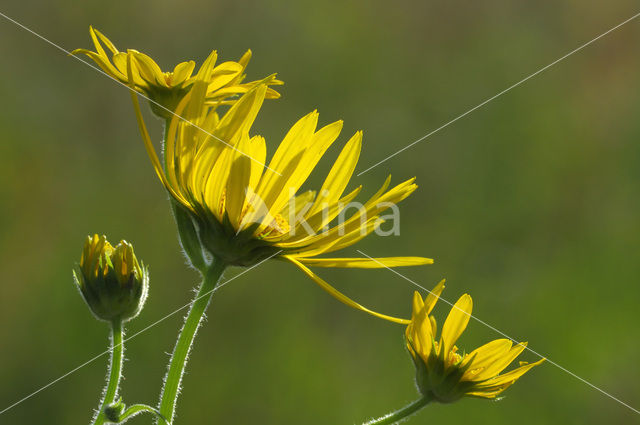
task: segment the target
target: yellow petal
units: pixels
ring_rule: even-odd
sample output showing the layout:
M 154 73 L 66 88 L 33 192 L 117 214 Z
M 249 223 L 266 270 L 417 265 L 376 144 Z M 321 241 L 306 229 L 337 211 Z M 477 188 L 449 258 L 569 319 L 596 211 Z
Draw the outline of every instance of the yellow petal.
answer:
M 474 390 L 490 391 L 494 391 L 498 393 L 503 391 L 511 385 L 524 374 L 534 367 L 539 365 L 547 359 L 543 358 L 537 362 L 523 365 L 509 372 L 478 384 L 474 386 Z
M 108 76 L 126 84 L 127 83 L 127 79 L 125 74 L 121 72 L 115 67 L 111 63 L 107 58 L 100 55 L 94 52 L 84 49 L 77 49 L 71 52 L 71 55 L 84 54 L 93 60 Z
M 480 380 L 484 379 L 480 373 L 484 371 L 488 367 L 508 353 L 512 346 L 511 340 L 507 339 L 497 339 L 486 344 L 474 350 L 465 357 L 462 366 L 465 367 L 469 366 L 464 375 L 463 380 Z M 487 377 L 492 377 L 492 375 Z
M 492 378 L 501 372 L 518 357 L 527 346 L 527 342 L 523 342 L 510 347 L 498 356 L 481 371 L 477 375 L 476 380 L 482 380 Z
M 222 118 L 215 133 L 216 137 L 228 144 L 233 140 L 238 133 L 244 132 L 248 132 L 256 117 L 263 102 L 266 89 L 266 85 L 262 84 L 246 94 L 227 111 Z
M 143 119 L 138 100 L 138 96 L 136 92 L 130 90 L 131 97 L 133 102 L 137 120 L 146 149 L 156 172 L 165 187 L 174 198 L 188 208 L 192 210 L 192 207 L 183 196 L 179 193 L 169 184 L 150 137 Z M 128 72 L 131 79 L 131 60 L 129 60 Z M 134 84 L 130 83 L 130 87 Z
M 216 161 L 211 171 L 205 184 L 203 196 L 203 201 L 214 214 L 221 223 L 223 218 L 226 186 L 234 159 L 236 151 L 231 149 L 225 149 L 220 155 Z
M 360 233 L 366 236 L 364 231 L 372 221 L 378 220 L 378 214 L 390 207 L 390 205 L 399 202 L 411 194 L 417 187 L 413 182 L 415 179 L 410 179 L 385 192 L 384 192 L 390 181 L 388 177 L 381 189 L 366 202 L 363 207 L 358 209 L 353 215 L 343 222 L 327 231 L 304 240 L 308 250 L 329 244 L 341 247 L 349 246 L 363 238 L 353 238 L 354 232 Z M 350 237 L 349 244 L 339 241 L 343 239 L 347 240 L 348 235 Z M 379 220 L 378 225 L 383 222 Z
M 316 195 L 316 192 L 312 190 L 309 190 L 298 195 L 291 199 L 280 212 L 281 215 L 291 223 L 288 224 L 293 224 L 291 218 L 295 218 L 301 211 L 308 210 L 311 206 Z
M 98 49 L 99 44 L 95 38 L 96 35 L 109 50 L 114 54 L 118 53 L 118 50 L 112 42 L 104 35 L 99 31 L 98 30 L 91 27 L 90 26 L 90 31 L 94 44 Z M 99 54 L 102 49 L 101 48 L 98 52 Z
M 171 81 L 173 86 L 177 86 L 181 84 L 191 76 L 193 71 L 195 67 L 195 61 L 189 61 L 187 62 L 183 62 L 176 65 L 172 74 L 172 79 Z
M 442 279 L 429 293 L 425 299 L 424 303 L 426 312 L 426 314 L 430 314 L 434 307 L 442 292 L 445 287 L 446 280 Z
M 167 88 L 169 87 L 165 79 L 164 74 L 161 69 L 151 57 L 139 52 L 132 52 L 131 50 L 130 55 L 131 53 L 136 61 L 136 66 L 140 73 L 140 76 L 149 84 Z
M 338 121 L 324 127 L 319 130 L 311 137 L 302 142 L 306 144 L 306 148 L 301 152 L 302 154 L 295 164 L 296 165 L 291 173 L 280 176 L 273 188 L 277 191 L 275 199 L 269 208 L 275 213 L 279 212 L 293 195 L 307 179 L 321 158 L 338 136 L 342 127 L 342 121 Z
M 339 200 L 352 175 L 359 157 L 362 143 L 362 132 L 357 132 L 347 143 L 336 161 L 332 167 L 319 192 L 317 199 L 308 214 L 311 215 L 325 208 Z
M 210 81 L 207 92 L 209 93 L 214 92 L 218 90 L 228 84 L 233 80 L 241 73 L 243 69 L 241 65 L 235 62 L 224 62 L 214 68 L 211 76 Z
M 327 237 L 316 240 L 311 244 L 302 246 L 297 252 L 300 256 L 311 257 L 327 253 L 333 252 L 352 245 L 363 239 L 377 229 L 380 225 L 382 221 L 379 217 L 373 217 L 362 224 L 361 226 L 342 235 L 340 231 L 332 233 L 326 231 Z M 304 241 L 299 241 L 295 245 L 304 244 Z M 281 245 L 287 245 L 285 242 Z M 312 237 L 309 240 L 316 238 Z
M 397 318 L 378 313 L 367 308 L 355 302 L 334 288 L 314 273 L 308 268 L 295 259 L 285 255 L 284 258 L 290 261 L 303 271 L 308 276 L 325 291 L 338 300 L 348 306 L 367 313 L 376 317 L 397 323 L 404 324 L 410 323 L 409 320 Z
M 443 326 L 441 338 L 441 352 L 444 351 L 445 360 L 447 360 L 450 351 L 466 327 L 471 317 L 472 305 L 472 299 L 468 294 L 464 294 L 455 304 L 452 308 Z
M 422 359 L 426 362 L 432 349 L 432 343 L 434 335 L 432 332 L 432 328 L 430 319 L 425 310 L 423 301 L 419 293 L 414 291 L 413 302 L 412 317 L 411 322 L 408 326 L 406 332 L 407 339 L 411 342 L 413 348 Z
M 214 49 L 205 60 L 199 69 L 196 75 L 196 79 L 209 83 L 211 78 L 211 74 L 214 68 L 217 57 L 217 53 Z
M 421 314 L 423 310 L 424 306 L 424 302 L 419 292 L 414 290 L 414 294 L 412 300 L 412 321 L 416 320 L 419 314 Z
M 379 268 L 385 268 L 409 266 L 417 266 L 430 264 L 434 263 L 432 259 L 420 257 L 387 257 L 383 258 L 300 258 L 299 261 L 306 265 L 314 267 L 331 267 L 354 268 L 374 269 Z
M 249 184 L 251 176 L 251 161 L 248 157 L 243 155 L 236 151 L 234 152 L 231 166 L 229 172 L 229 177 L 226 183 L 226 210 L 230 221 L 233 227 L 238 230 Z M 250 142 L 248 134 L 244 134 L 237 146 L 239 151 L 243 151 L 248 150 Z
M 295 232 L 291 234 L 287 241 L 292 246 L 301 246 L 305 245 L 307 240 L 319 232 L 327 232 L 326 225 L 341 213 L 344 209 L 348 207 L 351 202 L 358 194 L 361 190 L 363 186 L 360 186 L 336 202 L 311 216 L 309 216 L 308 212 L 313 204 L 308 205 L 302 221 L 295 227 Z M 310 228 L 312 231 L 308 232 Z
M 254 159 L 251 163 L 251 177 L 249 186 L 252 191 L 255 191 L 262 175 L 264 169 L 264 165 L 266 161 L 266 143 L 264 138 L 260 136 L 255 136 L 251 138 L 251 142 L 247 153 Z
M 305 149 L 310 145 L 317 123 L 318 115 L 316 110 L 300 119 L 292 126 L 276 151 L 269 164 L 268 168 L 265 172 L 256 192 L 259 198 L 267 209 L 271 212 L 273 205 L 283 190 L 286 182 L 302 157 Z M 277 211 L 273 211 L 274 214 L 278 213 L 282 208 Z
M 244 69 L 246 68 L 252 56 L 252 52 L 249 48 L 243 55 L 238 61 L 238 62 L 243 68 Z

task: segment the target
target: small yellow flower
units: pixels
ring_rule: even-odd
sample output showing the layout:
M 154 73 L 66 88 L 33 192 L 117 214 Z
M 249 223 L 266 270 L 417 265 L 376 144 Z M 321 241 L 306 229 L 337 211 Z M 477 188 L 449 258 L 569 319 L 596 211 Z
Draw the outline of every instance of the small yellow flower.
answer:
M 78 49 L 74 50 L 71 54 L 84 54 L 90 58 L 106 73 L 113 78 L 132 87 L 152 100 L 151 107 L 154 112 L 165 119 L 169 117 L 182 97 L 186 94 L 196 78 L 193 74 L 195 66 L 195 61 L 182 62 L 175 66 L 173 71 L 164 72 L 153 59 L 143 53 L 130 49 L 125 52 L 120 52 L 112 42 L 100 32 L 90 26 L 90 34 L 96 50 Z M 245 77 L 244 71 L 251 57 L 251 50 L 247 51 L 238 62 L 230 61 L 214 66 L 217 58 L 217 53 L 214 49 L 202 65 L 212 67 L 207 84 L 206 101 L 212 105 L 231 104 L 236 96 L 245 93 L 255 86 L 257 82 L 242 83 Z M 133 68 L 131 74 L 133 84 L 130 84 L 127 68 L 128 55 L 132 57 Z M 266 98 L 276 98 L 280 95 L 272 89 L 268 89 Z M 281 81 L 273 79 L 269 84 L 282 84 Z M 105 47 L 112 55 L 110 60 Z
M 185 117 L 186 121 L 173 117 L 169 123 L 165 148 L 165 168 L 161 165 L 144 124 L 136 98 L 132 96 L 144 141 L 156 172 L 173 198 L 190 213 L 196 224 L 201 245 L 208 254 L 230 265 L 249 266 L 272 256 L 292 262 L 331 295 L 348 305 L 379 317 L 401 323 L 410 322 L 374 312 L 349 299 L 310 270 L 308 266 L 323 267 L 374 268 L 431 264 L 433 260 L 421 257 L 359 258 L 320 258 L 316 257 L 351 246 L 378 228 L 382 222 L 381 213 L 410 195 L 417 188 L 412 178 L 388 190 L 390 177 L 379 190 L 356 211 L 347 217 L 344 210 L 360 191 L 360 187 L 342 196 L 357 163 L 362 143 L 362 132 L 357 132 L 344 146 L 318 193 L 311 191 L 296 194 L 325 152 L 337 138 L 342 128 L 342 120 L 317 129 L 318 115 L 315 111 L 303 117 L 290 129 L 266 168 L 266 142 L 261 136 L 249 137 L 249 130 L 267 93 L 267 84 L 261 84 L 249 91 L 220 118 L 207 105 L 204 84 L 196 83 L 177 108 L 177 114 Z M 330 227 L 337 217 L 338 223 Z
M 471 316 L 472 306 L 472 298 L 466 294 L 461 297 L 452 308 L 444 324 L 440 339 L 436 340 L 437 327 L 435 319 L 430 314 L 444 287 L 442 280 L 423 301 L 419 293 L 415 292 L 413 300 L 413 313 L 411 322 L 406 329 L 407 346 L 416 367 L 416 381 L 419 391 L 427 398 L 444 403 L 453 402 L 464 396 L 494 399 L 534 366 L 540 365 L 545 359 L 532 363 L 520 362 L 520 366 L 504 374 L 500 374 L 511 362 L 517 358 L 526 347 L 526 342 L 513 345 L 510 339 L 499 339 L 488 343 L 467 354 L 459 352 L 456 342 L 466 327 Z
M 106 321 L 120 320 L 125 321 L 129 320 L 137 315 L 145 303 L 148 292 L 148 272 L 146 268 L 140 265 L 134 253 L 132 245 L 125 241 L 121 241 L 115 248 L 108 242 L 105 236 L 94 235 L 92 238 L 88 236 L 85 242 L 80 262 L 74 273 L 74 279 L 84 299 L 92 312 L 98 319 Z

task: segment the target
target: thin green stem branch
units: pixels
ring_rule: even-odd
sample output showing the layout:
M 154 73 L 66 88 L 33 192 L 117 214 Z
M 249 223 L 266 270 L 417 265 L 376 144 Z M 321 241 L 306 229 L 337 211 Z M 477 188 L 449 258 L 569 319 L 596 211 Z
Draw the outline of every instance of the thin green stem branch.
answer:
M 111 357 L 109 369 L 110 369 L 108 381 L 103 398 L 99 406 L 99 410 L 93 422 L 93 425 L 102 425 L 105 421 L 104 407 L 114 402 L 117 395 L 121 377 L 124 350 L 123 345 L 123 328 L 121 320 L 117 319 L 112 322 L 111 327 Z
M 423 397 L 396 411 L 379 418 L 367 422 L 363 425 L 384 425 L 395 424 L 400 422 L 406 419 L 427 405 L 431 401 L 429 398 Z
M 214 261 L 213 265 L 209 267 L 204 276 L 202 283 L 196 296 L 192 302 L 191 307 L 179 336 L 173 353 L 170 362 L 161 396 L 159 408 L 160 413 L 171 424 L 174 417 L 176 404 L 189 352 L 192 346 L 197 331 L 201 323 L 216 286 L 227 265 L 218 261 Z
M 164 425 L 169 425 L 169 422 L 160 414 L 158 410 L 150 406 L 143 404 L 137 404 L 129 407 L 126 410 L 120 417 L 118 423 L 124 423 L 133 417 L 141 413 L 149 413 L 153 415 L 158 421 Z

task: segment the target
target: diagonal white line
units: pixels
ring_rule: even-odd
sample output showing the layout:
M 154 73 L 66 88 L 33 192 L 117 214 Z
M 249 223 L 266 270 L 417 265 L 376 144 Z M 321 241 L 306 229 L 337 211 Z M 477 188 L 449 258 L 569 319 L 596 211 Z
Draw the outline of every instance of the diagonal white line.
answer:
M 581 377 L 543 355 L 532 349 L 528 346 L 524 348 L 542 359 L 543 358 L 549 363 L 601 393 L 617 402 L 636 413 L 640 415 L 640 410 L 633 407 Z M 449 301 L 439 296 L 438 299 L 455 308 L 502 336 L 514 342 L 519 345 L 520 343 L 516 340 L 493 326 L 471 314 L 457 307 Z M 406 276 L 391 268 L 360 250 L 357 250 L 358 253 L 372 260 L 419 288 L 431 294 L 433 292 L 419 284 Z
M 512 85 L 453 119 L 423 136 L 406 146 L 357 174 L 358 177 L 374 168 L 417 144 L 469 114 L 485 105 L 541 73 L 572 55 L 619 28 L 640 16 L 640 12 L 633 16 L 575 49 L 516 83 Z
M 77 55 L 72 55 L 71 52 L 65 49 L 52 41 L 1 12 L 0 15 L 1 16 L 23 29 L 39 38 L 54 47 L 93 69 L 126 88 L 134 93 L 150 102 L 174 116 L 227 146 L 257 163 L 263 166 L 278 175 L 282 176 L 280 173 L 258 160 L 239 150 L 225 141 L 207 131 L 194 123 L 179 115 L 157 102 L 142 94 L 137 92 L 127 85 L 116 79 L 98 67 L 90 63 L 85 61 Z
M 123 340 L 122 344 L 136 337 L 183 310 L 192 305 L 192 303 L 218 290 L 227 284 L 279 254 L 283 250 L 280 250 L 256 264 L 244 270 L 238 274 L 191 301 L 154 322 L 137 332 Z M 113 347 L 88 360 L 80 365 L 52 381 L 0 411 L 0 415 L 27 400 L 84 367 L 103 356 L 112 352 Z

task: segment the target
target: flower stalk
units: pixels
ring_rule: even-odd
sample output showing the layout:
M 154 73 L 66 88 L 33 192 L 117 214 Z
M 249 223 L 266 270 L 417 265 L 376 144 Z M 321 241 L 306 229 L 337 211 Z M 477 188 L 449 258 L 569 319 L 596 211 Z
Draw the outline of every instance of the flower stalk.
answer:
M 105 415 L 109 423 L 122 424 L 126 422 L 130 419 L 138 415 L 145 413 L 149 414 L 155 417 L 158 422 L 164 425 L 170 425 L 168 421 L 160 414 L 158 410 L 145 404 L 135 404 L 127 408 L 120 398 L 116 403 L 108 406 L 104 409 Z
M 431 400 L 431 399 L 427 397 L 423 397 L 396 411 L 379 418 L 367 422 L 363 425 L 384 425 L 395 424 L 403 421 L 411 416 L 427 405 Z
M 202 321 L 215 289 L 227 265 L 220 261 L 214 260 L 203 275 L 203 280 L 197 293 L 191 304 L 189 311 L 170 360 L 168 371 L 166 375 L 159 405 L 159 411 L 168 423 L 172 423 L 182 380 L 188 359 L 188 355 L 190 351 L 198 329 Z
M 114 402 L 117 395 L 122 373 L 123 355 L 124 351 L 123 342 L 123 337 L 124 333 L 121 319 L 114 319 L 111 324 L 111 357 L 109 369 L 109 376 L 103 399 L 100 403 L 99 410 L 93 422 L 93 425 L 102 425 L 105 421 L 105 415 L 104 408 Z

